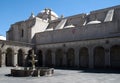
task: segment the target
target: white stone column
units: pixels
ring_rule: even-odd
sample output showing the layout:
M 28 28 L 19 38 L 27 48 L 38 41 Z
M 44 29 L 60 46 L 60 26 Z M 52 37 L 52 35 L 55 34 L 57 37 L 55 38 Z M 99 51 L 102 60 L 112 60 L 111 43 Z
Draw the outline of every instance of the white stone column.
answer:
M 75 66 L 78 67 L 79 67 L 79 48 L 75 48 Z
M 13 58 L 13 66 L 19 65 L 18 64 L 18 53 L 14 53 Z
M 4 67 L 6 66 L 6 56 L 5 52 L 2 52 L 1 57 L 2 59 L 1 66 Z
M 28 55 L 28 52 L 26 50 L 23 56 L 23 65 L 24 67 L 28 64 L 26 64 L 26 60 Z
M 94 52 L 93 54 L 93 48 L 91 47 L 89 47 L 88 51 L 89 49 L 89 68 L 94 68 L 94 54 L 93 56 Z
M 110 48 L 105 48 L 105 67 L 109 68 L 110 66 Z
M 55 58 L 55 49 L 53 49 L 52 52 L 52 66 L 55 66 L 56 65 Z

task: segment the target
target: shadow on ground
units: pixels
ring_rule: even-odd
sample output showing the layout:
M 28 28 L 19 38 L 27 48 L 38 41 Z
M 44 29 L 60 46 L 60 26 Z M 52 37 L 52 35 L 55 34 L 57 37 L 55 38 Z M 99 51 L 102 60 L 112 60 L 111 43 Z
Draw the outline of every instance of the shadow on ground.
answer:
M 100 73 L 113 74 L 120 74 L 120 70 L 118 69 L 82 69 L 80 73 Z
M 100 73 L 113 74 L 120 74 L 120 69 L 119 68 L 117 69 L 111 69 L 107 68 L 103 69 L 95 69 L 81 68 L 74 68 L 68 67 L 65 67 L 61 68 L 56 68 L 54 69 L 67 70 L 75 70 L 80 72 L 78 73 Z
M 12 75 L 10 74 L 5 74 L 5 76 L 12 77 Z

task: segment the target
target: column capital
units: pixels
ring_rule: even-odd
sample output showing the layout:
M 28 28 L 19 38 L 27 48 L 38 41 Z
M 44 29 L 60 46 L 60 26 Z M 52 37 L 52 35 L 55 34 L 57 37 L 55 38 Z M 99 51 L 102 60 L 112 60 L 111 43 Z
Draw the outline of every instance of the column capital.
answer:
M 56 52 L 56 49 L 51 49 L 52 52 Z
M 88 50 L 92 50 L 96 47 L 94 46 L 90 46 L 89 45 Z
M 5 54 L 6 52 L 7 51 L 2 51 L 2 54 Z
M 3 54 L 7 52 L 6 51 L 5 49 L 1 49 L 1 51 Z
M 78 47 L 73 49 L 76 51 L 79 51 L 80 49 L 80 47 Z
M 14 55 L 17 55 L 18 53 L 19 52 L 14 52 Z

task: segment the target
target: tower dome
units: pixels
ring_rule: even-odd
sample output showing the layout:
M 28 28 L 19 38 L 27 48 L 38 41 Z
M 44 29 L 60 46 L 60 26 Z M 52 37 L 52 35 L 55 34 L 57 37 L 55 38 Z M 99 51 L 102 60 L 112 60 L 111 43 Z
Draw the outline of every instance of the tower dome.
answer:
M 45 20 L 54 20 L 58 18 L 58 16 L 55 12 L 48 8 L 46 8 L 40 12 L 40 13 L 36 16 Z
M 40 12 L 40 14 L 42 14 L 47 13 L 47 14 L 51 13 L 52 16 L 57 17 L 59 16 L 55 13 L 55 12 L 50 9 L 45 8 L 45 9 Z

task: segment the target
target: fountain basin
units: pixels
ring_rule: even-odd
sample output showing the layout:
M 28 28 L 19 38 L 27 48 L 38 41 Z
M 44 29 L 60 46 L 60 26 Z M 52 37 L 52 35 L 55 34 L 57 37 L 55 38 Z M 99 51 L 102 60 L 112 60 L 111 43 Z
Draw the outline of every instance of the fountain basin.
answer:
M 32 68 L 26 67 L 28 68 L 19 68 L 11 69 L 11 75 L 15 77 L 25 77 L 32 76 L 36 77 L 43 76 L 52 76 L 54 73 L 54 69 L 53 68 L 43 67 L 37 68 L 34 70 L 30 69 Z

